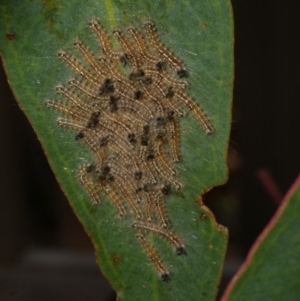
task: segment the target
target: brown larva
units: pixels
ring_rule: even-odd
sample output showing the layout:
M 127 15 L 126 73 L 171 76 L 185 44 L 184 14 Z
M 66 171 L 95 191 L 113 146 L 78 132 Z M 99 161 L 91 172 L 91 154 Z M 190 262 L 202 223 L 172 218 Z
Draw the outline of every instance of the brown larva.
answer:
M 117 82 L 127 87 L 127 89 L 133 89 L 132 84 L 132 82 L 119 71 L 118 67 L 113 64 L 105 58 L 100 57 L 99 60 L 106 68 L 108 71 L 111 77 Z
M 167 115 L 167 124 L 166 124 L 168 135 L 171 152 L 173 162 L 179 162 L 181 158 L 180 140 L 179 121 L 178 121 L 176 116 L 174 116 L 173 111 L 168 110 Z
M 71 103 L 77 107 L 82 111 L 87 113 L 91 113 L 93 112 L 93 108 L 79 97 L 78 95 L 69 89 L 61 85 L 57 85 L 59 86 L 56 86 L 56 92 L 60 94 L 70 101 Z
M 160 70 L 147 68 L 142 69 L 144 70 L 145 74 L 147 74 L 153 77 L 154 76 L 156 76 L 163 84 L 167 86 L 171 86 L 175 88 L 185 90 L 189 86 L 187 82 L 173 77 L 164 69 Z
M 156 178 L 155 173 L 149 166 L 147 162 L 148 143 L 147 139 L 144 138 L 144 140 L 142 140 L 140 145 L 139 147 L 138 158 L 139 162 L 145 171 L 145 173 L 147 177 L 152 184 L 156 184 L 157 183 L 157 179 Z
M 163 140 L 161 139 L 157 140 L 153 143 L 154 148 L 154 152 L 155 160 L 157 160 L 157 163 L 164 168 L 165 168 L 166 172 L 167 173 L 168 173 L 172 176 L 176 176 L 177 174 L 177 172 L 173 166 L 172 162 L 169 159 L 166 155 L 164 150 L 163 147 Z
M 124 185 L 124 182 L 117 178 L 116 183 L 118 187 L 118 188 L 122 193 L 130 207 L 132 209 L 135 216 L 138 220 L 142 220 L 143 218 L 143 212 L 142 212 L 140 207 L 137 202 L 136 199 L 137 194 L 128 187 L 126 183 L 126 185 Z
M 182 91 L 178 91 L 175 95 L 175 99 L 176 98 L 182 103 L 188 107 L 194 115 L 197 120 L 204 130 L 206 134 L 210 135 L 213 134 L 214 130 L 212 126 L 210 121 L 203 110 L 202 109 L 191 97 L 186 94 L 181 92 Z
M 113 30 L 113 34 L 116 38 L 124 50 L 125 52 L 125 59 L 128 60 L 132 71 L 135 72 L 137 71 L 141 64 L 140 63 L 139 57 L 136 55 L 136 51 L 134 49 L 131 44 L 131 41 L 129 40 L 128 39 L 122 31 L 116 28 Z
M 54 109 L 77 120 L 79 120 L 83 122 L 87 122 L 90 115 L 90 113 L 87 113 L 83 112 L 77 108 L 75 108 L 64 103 L 57 101 L 50 100 L 46 100 L 45 103 L 46 107 L 53 109 Z
M 63 51 L 59 51 L 58 53 L 58 57 L 64 61 L 64 62 L 70 66 L 73 71 L 89 82 L 97 85 L 98 84 L 101 82 L 101 78 L 100 81 L 95 74 L 90 72 L 90 71 L 83 66 L 78 60 L 78 59 L 71 55 Z
M 105 77 L 106 76 L 105 71 L 99 62 L 94 55 L 89 49 L 86 45 L 77 38 L 76 38 L 73 44 L 82 54 L 88 64 L 96 71 L 97 75 L 100 79 Z
M 143 37 L 138 31 L 138 30 L 133 27 L 129 27 L 127 30 L 128 33 L 132 36 L 135 41 L 137 47 L 139 51 L 139 53 L 142 57 L 142 58 L 146 60 L 146 62 L 150 63 L 154 65 L 155 65 L 160 62 L 159 57 L 156 55 L 152 54 L 149 50 Z
M 161 226 L 164 228 L 168 228 L 170 224 L 166 208 L 165 203 L 165 194 L 161 191 L 163 191 L 163 189 L 159 189 L 155 194 L 155 204 L 160 222 Z
M 156 51 L 160 54 L 161 58 L 167 62 L 170 66 L 172 68 L 176 71 L 180 78 L 181 77 L 186 76 L 187 72 L 185 66 L 182 61 L 171 52 L 160 40 L 158 35 L 157 30 L 153 22 L 152 21 L 148 21 L 144 23 L 144 28 L 149 39 L 152 47 L 154 47 Z
M 126 210 L 121 199 L 121 198 L 115 190 L 114 186 L 110 183 L 111 184 L 104 183 L 100 183 L 99 185 L 101 189 L 106 195 L 108 199 L 116 208 L 118 212 L 119 217 L 121 218 L 126 215 Z
M 98 190 L 96 186 L 89 178 L 88 165 L 81 165 L 78 171 L 77 177 L 80 183 L 87 191 L 91 197 L 93 205 L 94 204 L 100 204 L 101 202 L 99 196 L 99 188 Z
M 151 166 L 153 166 L 152 168 L 154 167 L 161 178 L 163 178 L 163 180 L 172 185 L 177 190 L 181 190 L 182 188 L 182 184 L 173 176 L 169 174 L 165 167 L 160 166 L 158 161 L 154 159 L 149 161 Z
M 125 189 L 126 189 L 127 195 L 134 196 L 135 199 L 134 202 L 140 203 L 141 201 L 139 197 L 136 194 L 135 182 L 133 177 L 125 167 L 120 164 L 119 164 L 114 160 L 110 160 L 110 161 L 109 165 L 113 174 L 115 175 L 118 182 L 122 183 L 126 183 L 124 190 Z M 131 200 L 130 203 L 132 203 Z
M 96 85 L 88 83 L 71 78 L 71 79 L 68 80 L 68 84 L 81 92 L 92 99 L 107 101 L 109 99 L 110 95 L 108 95 L 100 96 L 100 92 L 99 85 Z
M 175 111 L 173 112 L 180 117 L 184 117 L 186 114 L 184 110 L 182 108 L 178 103 L 178 102 L 173 100 L 174 92 L 173 88 L 171 87 L 166 88 L 163 84 L 158 82 L 154 82 L 152 86 L 152 90 L 153 90 L 155 96 L 156 94 L 158 98 L 160 98 L 164 106 L 165 107 L 169 110 Z
M 101 166 L 105 161 L 106 159 L 106 154 L 105 152 L 98 142 L 97 135 L 93 134 L 95 133 L 91 131 L 81 131 L 80 133 L 75 136 L 75 140 L 80 140 L 90 149 L 91 149 L 94 154 L 96 161 L 97 165 Z
M 136 229 L 143 230 L 153 233 L 162 237 L 168 241 L 175 249 L 177 255 L 181 255 L 181 254 L 185 253 L 185 246 L 182 239 L 172 231 L 168 229 L 163 228 L 153 223 L 148 223 L 140 221 L 138 222 L 133 223 L 132 227 Z
M 101 49 L 103 54 L 109 58 L 115 60 L 120 60 L 123 54 L 121 51 L 118 51 L 114 50 L 111 44 L 109 37 L 106 32 L 106 31 L 102 25 L 94 18 L 89 21 L 88 25 L 92 28 L 98 39 L 100 44 Z
M 145 237 L 141 233 L 137 233 L 139 234 L 136 234 L 136 237 L 142 245 L 145 252 L 150 259 L 158 273 L 163 281 L 168 281 L 170 280 L 169 273 L 168 269 L 163 262 L 153 246 L 151 245 L 149 241 L 147 241 Z
M 153 95 L 151 92 L 151 87 L 150 89 L 148 84 L 148 86 L 141 81 L 143 80 L 139 80 L 139 82 L 141 86 L 142 91 L 144 92 L 154 105 L 156 109 L 158 116 L 163 116 L 164 112 L 164 108 L 161 102 L 161 100 L 154 96 Z

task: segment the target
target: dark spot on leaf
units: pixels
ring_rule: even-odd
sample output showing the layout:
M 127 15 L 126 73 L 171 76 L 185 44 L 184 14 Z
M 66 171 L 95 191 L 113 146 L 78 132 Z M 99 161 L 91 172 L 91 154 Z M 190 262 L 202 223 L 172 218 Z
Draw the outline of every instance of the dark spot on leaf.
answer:
M 114 256 L 112 259 L 113 264 L 114 263 L 118 263 L 120 261 L 120 257 L 118 256 Z
M 200 219 L 202 220 L 206 220 L 207 219 L 207 215 L 203 213 L 200 214 Z
M 11 41 L 15 39 L 16 38 L 16 34 L 12 32 L 6 34 L 6 38 Z

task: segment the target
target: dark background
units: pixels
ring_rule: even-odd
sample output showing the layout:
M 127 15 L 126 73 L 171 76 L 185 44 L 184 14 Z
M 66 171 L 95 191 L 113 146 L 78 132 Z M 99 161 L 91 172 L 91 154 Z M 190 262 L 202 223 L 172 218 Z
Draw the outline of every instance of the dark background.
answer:
M 235 23 L 235 80 L 232 133 L 228 161 L 230 169 L 230 178 L 226 185 L 214 189 L 204 197 L 205 203 L 215 212 L 218 221 L 230 229 L 230 240 L 224 272 L 224 280 L 223 287 L 243 260 L 252 244 L 274 213 L 284 195 L 299 173 L 300 135 L 300 74 L 300 13 L 298 1 L 255 0 L 249 1 L 233 0 Z M 1 146 L 0 191 L 1 195 L 0 210 L 0 299 L 9 301 L 26 300 L 114 300 L 114 296 L 105 280 L 101 277 L 95 262 L 91 243 L 71 210 L 52 173 L 37 139 L 27 120 L 19 108 L 7 84 L 4 72 L 0 70 L 0 128 Z

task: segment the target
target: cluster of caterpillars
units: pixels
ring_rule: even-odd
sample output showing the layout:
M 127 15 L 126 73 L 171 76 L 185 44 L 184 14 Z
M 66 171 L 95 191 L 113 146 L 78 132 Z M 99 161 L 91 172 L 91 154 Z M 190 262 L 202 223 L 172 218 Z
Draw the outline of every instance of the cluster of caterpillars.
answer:
M 115 27 L 112 33 L 120 47 L 113 47 L 111 39 L 104 28 L 95 18 L 88 23 L 100 43 L 101 55 L 97 57 L 78 37 L 74 42 L 74 46 L 82 57 L 82 61 L 65 51 L 59 51 L 58 56 L 77 74 L 77 78 L 70 78 L 66 86 L 58 85 L 55 90 L 63 96 L 64 101 L 46 100 L 46 106 L 62 113 L 67 117 L 57 119 L 58 125 L 77 130 L 75 139 L 85 144 L 94 153 L 94 163 L 80 166 L 78 173 L 78 180 L 88 192 L 94 204 L 100 204 L 101 193 L 114 205 L 120 218 L 131 217 L 132 225 L 136 232 L 136 237 L 164 282 L 169 280 L 169 271 L 154 247 L 146 237 L 150 233 L 160 236 L 173 246 L 177 255 L 185 254 L 185 246 L 182 238 L 172 231 L 166 208 L 166 200 L 172 189 L 179 190 L 183 187 L 178 178 L 178 173 L 175 163 L 181 160 L 179 123 L 181 118 L 185 116 L 187 111 L 191 112 L 207 134 L 211 134 L 213 130 L 210 122 L 201 108 L 187 93 L 188 83 L 181 78 L 188 76 L 185 66 L 161 41 L 153 21 L 147 21 L 143 24 L 144 34 L 132 26 L 123 31 Z

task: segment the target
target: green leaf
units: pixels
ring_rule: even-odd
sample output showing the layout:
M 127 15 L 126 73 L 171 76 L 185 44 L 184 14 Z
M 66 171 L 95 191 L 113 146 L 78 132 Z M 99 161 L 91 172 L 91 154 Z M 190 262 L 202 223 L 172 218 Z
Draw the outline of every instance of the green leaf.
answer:
M 251 301 L 270 300 L 275 301 L 285 300 L 294 301 L 299 300 L 300 292 L 299 280 L 300 278 L 300 236 L 299 232 L 300 226 L 300 220 L 299 216 L 300 208 L 300 175 L 285 198 L 274 216 L 257 240 L 250 252 L 245 262 L 227 289 L 222 299 L 224 301 Z
M 233 54 L 232 19 L 230 1 L 219 0 L 193 1 L 154 1 L 150 0 L 136 1 L 125 0 L 113 1 L 78 1 L 51 0 L 47 1 L 0 1 L 0 49 L 10 85 L 22 109 L 30 121 L 42 144 L 51 166 L 74 211 L 94 243 L 100 268 L 118 294 L 120 300 L 214 300 L 223 263 L 227 240 L 227 231 L 217 224 L 209 210 L 201 203 L 199 196 L 212 187 L 224 183 L 227 177 L 226 156 L 230 128 L 232 87 L 233 83 Z M 173 249 L 162 239 L 153 236 L 155 246 L 170 270 L 172 280 L 168 283 L 162 282 L 137 241 L 129 219 L 120 220 L 111 204 L 105 201 L 99 206 L 92 206 L 88 195 L 75 178 L 80 164 L 92 162 L 93 157 L 85 147 L 74 141 L 75 133 L 58 127 L 55 121 L 59 114 L 44 107 L 44 99 L 55 98 L 54 88 L 57 84 L 64 83 L 72 73 L 57 57 L 57 51 L 61 49 L 73 52 L 72 42 L 77 35 L 94 51 L 99 52 L 97 42 L 86 23 L 95 15 L 107 29 L 117 25 L 123 27 L 132 24 L 139 27 L 142 21 L 150 17 L 157 26 L 163 42 L 179 57 L 183 59 L 189 69 L 191 86 L 190 93 L 201 105 L 212 121 L 215 131 L 215 135 L 207 136 L 191 115 L 181 122 L 181 143 L 183 162 L 177 165 L 180 171 L 180 180 L 184 185 L 182 192 L 174 194 L 167 200 L 167 206 L 173 230 L 185 240 L 187 256 L 176 256 Z

